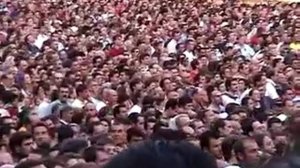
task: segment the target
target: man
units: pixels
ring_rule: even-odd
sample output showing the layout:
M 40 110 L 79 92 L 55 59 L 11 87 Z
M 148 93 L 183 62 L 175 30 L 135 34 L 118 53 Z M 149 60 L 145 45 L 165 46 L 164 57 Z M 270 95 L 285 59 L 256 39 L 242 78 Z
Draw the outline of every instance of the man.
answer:
M 34 125 L 32 129 L 32 133 L 35 141 L 38 147 L 41 147 L 45 145 L 49 147 L 55 144 L 52 144 L 52 140 L 50 135 L 48 127 L 44 124 L 43 123 L 39 123 L 35 125 Z
M 194 129 L 196 137 L 200 137 L 206 130 L 207 129 L 204 124 L 203 121 L 199 120 L 195 119 L 197 120 L 193 120 L 190 125 L 192 125 L 190 126 Z
M 232 126 L 231 121 L 222 119 L 219 119 L 215 121 L 212 126 L 212 131 L 216 132 L 217 133 L 222 137 L 227 137 L 231 135 L 232 135 L 233 131 L 233 127 Z
M 89 91 L 87 87 L 87 86 L 80 84 L 82 85 L 77 86 L 76 91 L 77 99 L 74 100 L 72 104 L 72 107 L 82 109 L 87 103 L 89 99 Z
M 113 108 L 113 115 L 115 120 L 120 121 L 126 120 L 128 116 L 127 111 L 128 113 L 128 111 L 125 105 L 121 104 L 116 106 Z
M 229 104 L 231 103 L 240 104 L 242 99 L 241 94 L 239 91 L 238 79 L 232 78 L 234 79 L 227 79 L 225 83 L 226 88 L 227 92 L 222 95 L 222 101 L 225 107 Z
M 259 148 L 255 140 L 251 138 L 246 137 L 246 138 L 239 139 L 234 145 L 233 148 L 236 155 L 236 157 L 238 161 L 238 165 L 242 168 L 254 168 L 259 167 Z
M 258 121 L 250 118 L 247 118 L 241 121 L 241 122 L 243 133 L 244 135 L 249 136 L 251 137 L 255 135 L 263 134 L 267 131 L 266 130 L 265 126 Z
M 104 168 L 130 168 L 134 167 L 153 168 L 201 168 L 199 167 L 208 168 L 217 168 L 215 160 L 208 154 L 203 152 L 194 146 L 185 142 L 181 141 L 177 142 L 169 141 L 171 142 L 157 141 L 150 141 L 139 145 L 134 149 L 130 149 L 112 159 L 112 161 L 107 164 Z
M 115 122 L 117 123 L 114 123 L 111 127 L 110 134 L 114 144 L 117 146 L 121 147 L 122 148 L 126 147 L 126 133 L 125 126 L 123 124 L 119 123 Z
M 207 152 L 212 154 L 216 159 L 220 160 L 224 159 L 223 158 L 221 147 L 221 142 L 222 142 L 220 137 L 217 133 L 210 131 L 205 131 L 200 137 L 200 145 L 202 149 L 202 150 L 207 151 Z
M 17 132 L 12 135 L 9 141 L 9 146 L 13 156 L 14 160 L 18 162 L 19 161 L 27 157 L 29 154 L 35 147 L 32 135 L 30 133 L 23 131 L 21 132 Z
M 207 93 L 207 91 L 206 90 L 201 88 L 197 88 L 195 91 L 195 93 L 193 95 L 193 101 L 195 105 L 196 108 L 199 109 L 206 109 L 208 107 L 209 103 L 209 99 Z
M 127 140 L 130 145 L 136 145 L 140 143 L 138 142 L 141 142 L 146 138 L 145 133 L 141 130 L 135 127 L 131 127 L 133 128 L 129 128 L 127 131 Z
M 223 103 L 222 101 L 222 97 L 221 99 L 222 93 L 220 91 L 216 90 L 214 90 L 211 94 L 211 103 L 208 108 L 212 110 L 220 113 L 224 111 L 225 109 L 225 108 L 222 103 Z

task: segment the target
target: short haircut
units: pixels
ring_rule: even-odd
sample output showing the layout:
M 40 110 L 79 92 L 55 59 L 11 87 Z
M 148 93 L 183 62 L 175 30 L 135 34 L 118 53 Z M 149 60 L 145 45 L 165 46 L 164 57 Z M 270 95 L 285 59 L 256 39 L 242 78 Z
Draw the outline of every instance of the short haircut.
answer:
M 243 154 L 245 153 L 245 148 L 244 143 L 247 141 L 252 141 L 256 142 L 255 141 L 253 138 L 247 137 L 243 137 L 239 139 L 234 143 L 233 148 L 234 151 L 236 155 L 240 153 Z
M 245 118 L 247 119 L 243 119 L 241 122 L 241 126 L 243 131 L 243 134 L 249 136 L 249 133 L 254 131 L 252 124 L 257 120 L 250 118 Z
M 218 139 L 220 138 L 219 135 L 214 132 L 213 132 L 209 130 L 205 132 L 200 136 L 200 145 L 202 149 L 202 150 L 207 149 L 208 151 L 210 144 L 210 140 L 213 139 Z
M 72 128 L 70 127 L 72 126 L 66 125 L 61 125 L 61 126 L 57 128 L 57 135 L 58 133 L 57 138 L 59 143 L 63 142 L 65 139 L 72 138 L 74 136 L 74 132 Z
M 32 139 L 32 135 L 29 132 L 25 131 L 19 131 L 21 132 L 17 132 L 12 135 L 9 141 L 9 146 L 13 154 L 17 152 L 16 149 L 16 148 L 21 146 L 23 142 L 24 141 L 30 139 Z
M 35 128 L 40 127 L 45 127 L 47 130 L 49 135 L 49 129 L 47 125 L 42 122 L 40 122 L 36 124 L 32 127 L 32 134 L 34 135 Z
M 120 109 L 122 108 L 126 108 L 126 106 L 122 104 L 118 105 L 113 108 L 113 116 L 116 117 L 119 113 L 120 115 Z
M 184 107 L 186 104 L 191 103 L 193 102 L 192 98 L 189 96 L 183 96 L 181 97 L 180 97 L 178 101 L 178 105 L 181 107 Z
M 86 89 L 87 91 L 87 86 L 85 85 L 80 84 L 80 86 L 79 84 L 76 88 L 76 93 L 77 95 L 85 91 Z
M 30 168 L 35 167 L 41 165 L 43 165 L 43 162 L 40 160 L 28 160 L 21 162 L 14 167 L 17 168 Z
M 97 151 L 96 147 L 92 146 L 91 146 L 87 148 L 83 151 L 83 152 L 82 156 L 85 161 L 88 162 L 96 162 L 97 156 Z
M 282 123 L 282 122 L 279 118 L 275 117 L 270 118 L 267 122 L 268 129 L 270 129 L 272 126 L 272 124 L 277 123 L 283 124 Z
M 202 151 L 198 148 L 186 142 L 180 141 L 148 141 L 131 148 L 125 151 L 118 155 L 109 162 L 104 168 L 130 168 L 134 167 L 153 168 L 198 168 L 202 167 L 217 168 L 216 162 L 214 158 L 208 154 Z
M 144 133 L 140 129 L 133 127 L 131 129 L 130 127 L 127 131 L 127 141 L 129 142 L 131 141 L 133 137 L 142 137 L 144 139 L 146 137 Z
M 212 130 L 215 134 L 216 133 L 220 135 L 219 129 L 222 128 L 224 128 L 226 124 L 224 119 L 219 119 L 217 120 L 213 123 L 211 127 L 211 132 Z
M 225 161 L 229 161 L 231 159 L 232 155 L 233 147 L 235 143 L 238 139 L 234 137 L 228 137 L 224 139 L 221 146 L 223 155 L 225 160 Z
M 166 102 L 165 106 L 165 110 L 171 109 L 175 109 L 178 105 L 178 100 L 176 99 L 170 99 Z

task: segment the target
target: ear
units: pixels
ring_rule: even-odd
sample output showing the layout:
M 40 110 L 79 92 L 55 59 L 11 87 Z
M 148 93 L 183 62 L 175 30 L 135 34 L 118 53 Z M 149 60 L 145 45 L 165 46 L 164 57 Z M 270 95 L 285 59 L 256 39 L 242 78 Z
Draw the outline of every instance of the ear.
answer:
M 236 153 L 236 156 L 237 160 L 244 160 L 244 155 L 241 153 Z

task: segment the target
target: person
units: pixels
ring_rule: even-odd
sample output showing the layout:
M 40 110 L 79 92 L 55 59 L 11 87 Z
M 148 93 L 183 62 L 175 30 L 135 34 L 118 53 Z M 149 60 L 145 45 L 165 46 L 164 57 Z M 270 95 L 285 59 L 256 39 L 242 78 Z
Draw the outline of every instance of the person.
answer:
M 259 154 L 268 155 L 267 160 L 279 157 L 298 156 L 289 150 L 291 144 L 297 144 L 295 139 L 288 130 L 288 118 L 299 112 L 300 74 L 299 39 L 299 4 L 295 3 L 271 1 L 267 3 L 255 0 L 192 1 L 152 0 L 135 1 L 125 0 L 103 1 L 87 0 L 66 1 L 62 0 L 48 1 L 34 0 L 5 0 L 0 3 L 0 152 L 9 153 L 14 159 L 12 164 L 17 165 L 20 161 L 46 158 L 65 163 L 60 167 L 83 166 L 84 149 L 89 146 L 96 150 L 97 158 L 92 160 L 101 168 L 114 156 L 130 148 L 135 148 L 147 140 L 186 141 L 199 150 L 202 142 L 203 150 L 217 158 L 217 166 L 222 168 L 238 164 L 253 165 L 255 158 L 247 151 L 239 150 L 238 155 L 234 152 L 230 138 L 237 138 L 237 142 L 244 141 L 244 137 L 257 140 Z M 247 141 L 243 145 L 248 151 L 248 146 L 257 148 L 254 143 Z M 272 142 L 276 147 L 275 155 L 271 150 Z M 222 146 L 223 142 L 227 148 L 223 151 Z M 24 132 L 32 134 L 22 136 Z M 111 139 L 107 141 L 102 138 Z
M 234 152 L 238 161 L 238 165 L 243 168 L 246 167 L 244 168 L 258 167 L 260 163 L 259 152 L 259 148 L 256 142 L 253 138 L 246 137 L 241 139 L 240 139 L 236 142 L 235 143 L 233 147 Z
M 19 161 L 27 157 L 32 150 L 36 148 L 35 147 L 34 141 L 32 135 L 28 132 L 16 132 L 10 137 L 9 142 L 9 146 L 13 156 L 14 161 Z
M 104 168 L 119 168 L 140 167 L 158 168 L 162 167 L 187 168 L 206 167 L 217 168 L 216 161 L 208 154 L 203 152 L 199 149 L 193 147 L 193 145 L 183 142 L 175 142 L 153 141 L 145 142 L 135 147 L 125 151 L 116 157 L 111 160 Z

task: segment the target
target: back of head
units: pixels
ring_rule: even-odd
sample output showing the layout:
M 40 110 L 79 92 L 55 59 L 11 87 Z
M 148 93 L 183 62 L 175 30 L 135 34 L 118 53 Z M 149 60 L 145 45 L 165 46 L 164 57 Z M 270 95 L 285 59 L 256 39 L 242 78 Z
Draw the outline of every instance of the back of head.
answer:
M 216 162 L 213 157 L 202 151 L 198 148 L 186 142 L 180 141 L 148 141 L 128 149 L 117 156 L 108 163 L 104 168 L 130 168 L 134 167 L 153 168 L 202 168 L 200 167 L 207 168 L 217 168 Z
M 41 165 L 43 165 L 42 161 L 38 160 L 28 160 L 21 162 L 16 165 L 15 168 L 30 168 L 37 167 Z

